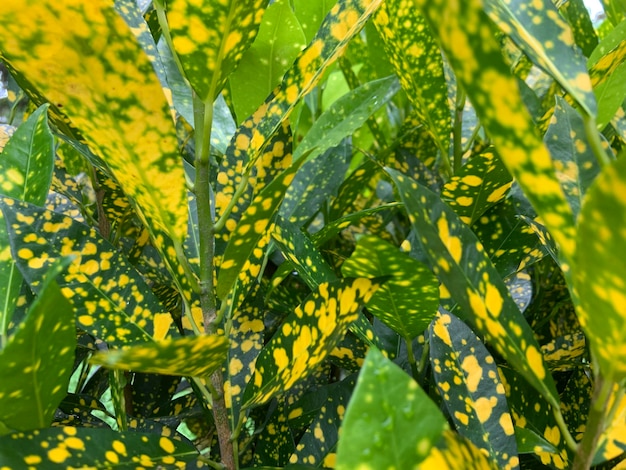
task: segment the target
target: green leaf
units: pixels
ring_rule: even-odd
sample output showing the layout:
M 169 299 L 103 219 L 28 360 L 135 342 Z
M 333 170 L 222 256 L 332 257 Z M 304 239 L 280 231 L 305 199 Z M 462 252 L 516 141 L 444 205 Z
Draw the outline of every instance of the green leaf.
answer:
M 493 470 L 500 469 L 492 461 L 488 460 L 484 453 L 470 441 L 458 434 L 450 430 L 446 430 L 441 438 L 431 450 L 430 454 L 422 463 L 421 468 L 427 469 L 434 468 L 438 470 Z
M 551 1 L 545 0 L 529 3 L 522 0 L 487 0 L 484 5 L 485 11 L 504 33 L 510 36 L 535 64 L 542 68 L 556 80 L 590 116 L 596 116 L 596 104 L 586 66 L 585 59 L 576 48 L 572 30 Z
M 501 160 L 491 148 L 471 158 L 444 186 L 442 190 L 442 199 L 455 210 L 460 219 L 468 225 L 472 225 L 484 212 L 505 198 L 512 184 L 511 177 Z
M 433 270 L 460 308 L 458 312 L 462 319 L 469 321 L 474 328 L 547 399 L 558 404 L 558 396 L 553 378 L 546 369 L 539 347 L 531 329 L 510 295 L 501 278 L 473 233 L 437 195 L 394 170 L 387 169 L 397 188 L 415 231 L 419 234 L 418 239 L 432 266 Z
M 626 96 L 626 41 L 623 37 L 626 26 L 621 26 L 617 32 L 621 34 L 621 41 L 615 44 L 617 36 L 613 33 L 601 42 L 588 62 L 591 79 L 596 97 L 598 101 L 598 109 L 597 124 L 600 129 L 607 125 L 621 107 Z M 604 51 L 603 55 L 599 55 L 600 51 Z
M 363 236 L 358 239 L 356 250 L 342 265 L 342 274 L 347 277 L 365 277 L 372 278 L 384 276 L 392 276 L 376 292 L 367 304 L 369 311 L 406 340 L 410 341 L 424 331 L 437 312 L 439 301 L 439 282 L 426 265 L 411 258 L 396 247 L 375 236 Z
M 61 428 L 53 428 L 43 429 L 28 433 L 15 433 L 0 437 L 0 466 L 17 469 L 24 468 L 40 469 L 78 467 L 88 466 L 93 468 L 134 467 L 138 465 L 144 467 L 164 466 L 184 468 L 186 463 L 195 461 L 199 455 L 195 448 L 190 444 L 152 433 L 117 432 L 107 429 L 89 429 L 66 426 Z
M 595 359 L 603 374 L 609 380 L 619 381 L 626 377 L 626 351 L 625 346 L 626 316 L 623 307 L 626 303 L 626 298 L 623 287 L 626 283 L 626 259 L 615 254 L 621 253 L 626 242 L 626 235 L 622 229 L 626 223 L 626 160 L 622 158 L 603 169 L 588 191 L 580 214 L 578 227 L 576 269 L 573 274 L 575 286 L 582 308 L 578 310 L 578 317 L 588 339 Z
M 294 154 L 294 160 L 300 159 L 307 151 L 312 151 L 308 158 L 313 158 L 329 149 L 338 145 L 345 137 L 350 135 L 362 126 L 373 113 L 388 102 L 399 91 L 399 85 L 396 77 L 390 76 L 364 84 L 344 95 L 332 104 L 315 122 L 298 146 Z
M 173 321 L 170 314 L 164 310 L 144 280 L 115 247 L 98 235 L 96 231 L 66 216 L 9 198 L 0 198 L 0 207 L 8 224 L 13 256 L 22 274 L 33 290 L 38 291 L 41 287 L 41 282 L 50 266 L 59 258 L 73 256 L 74 260 L 66 271 L 57 280 L 64 295 L 76 309 L 77 324 L 84 330 L 114 346 L 124 346 L 134 342 L 146 342 L 163 338 L 168 335 Z
M 218 2 L 191 2 L 184 0 L 168 0 L 166 13 L 175 51 L 181 63 L 186 76 L 194 90 L 202 101 L 214 101 L 230 74 L 237 66 L 246 51 L 252 44 L 257 34 L 268 0 L 226 0 Z
M 30 306 L 26 318 L 8 339 L 7 343 L 0 353 L 0 422 L 12 429 L 25 431 L 49 426 L 57 407 L 66 393 L 72 371 L 76 343 L 73 308 L 63 296 L 55 279 L 68 260 L 63 260 L 49 269 L 35 300 Z
M 519 468 L 519 462 L 513 424 L 506 399 L 504 387 L 499 378 L 494 359 L 479 339 L 466 325 L 453 315 L 448 313 L 438 313 L 429 330 L 430 336 L 430 358 L 437 386 L 450 416 L 458 432 L 487 454 L 493 462 L 503 469 L 512 469 Z
M 599 165 L 586 137 L 583 119 L 574 109 L 561 98 L 557 96 L 555 110 L 548 129 L 545 135 L 544 140 L 554 160 L 556 173 L 575 218 L 578 216 L 584 195 L 599 172 Z
M 468 0 L 454 5 L 448 0 L 413 0 L 423 11 L 439 37 L 444 51 L 449 59 L 458 80 L 465 90 L 474 107 L 480 121 L 512 176 L 516 179 L 560 246 L 564 260 L 572 260 L 575 251 L 574 236 L 574 221 L 571 211 L 555 175 L 549 153 L 538 136 L 535 124 L 525 109 L 516 81 L 502 57 L 500 46 L 494 35 L 490 20 L 483 11 L 481 0 Z M 582 86 L 587 79 L 586 73 L 581 81 Z M 535 12 L 534 7 L 529 7 L 529 12 Z
M 337 0 L 293 0 L 294 12 L 300 23 L 307 40 L 309 42 L 314 38 L 322 23 L 322 22 L 328 13 L 335 4 Z
M 91 358 L 90 362 L 97 365 L 102 365 L 108 368 L 169 375 L 201 377 L 207 377 L 223 363 L 228 349 L 228 341 L 224 336 L 206 335 L 177 338 L 133 346 L 119 350 L 110 350 L 106 352 L 99 352 Z
M 407 374 L 385 357 L 376 348 L 371 348 L 360 373 L 356 388 L 348 405 L 342 427 L 337 453 L 336 470 L 350 470 L 360 468 L 383 470 L 417 468 L 428 455 L 432 447 L 440 438 L 447 425 L 444 417 L 427 395 Z
M 288 70 L 294 60 L 306 44 L 306 38 L 289 2 L 285 0 L 277 0 L 268 7 L 263 17 L 257 36 L 252 45 L 244 54 L 237 68 L 230 78 L 230 90 L 235 111 L 240 122 L 252 114 L 280 82 L 284 73 Z
M 48 106 L 41 106 L 23 124 L 16 129 L 0 155 L 0 192 L 5 195 L 40 205 L 44 204 L 51 184 L 54 161 L 54 140 L 48 125 L 47 116 Z M 0 346 L 4 341 L 6 332 L 13 313 L 22 283 L 22 277 L 11 256 L 9 236 L 4 218 L 0 212 L 0 306 Z
M 68 0 L 61 9 L 55 0 L 39 1 L 33 10 L 25 0 L 19 0 L 6 5 L 0 13 L 0 48 L 3 60 L 30 82 L 52 105 L 51 114 L 57 125 L 76 128 L 90 149 L 107 163 L 122 188 L 135 203 L 136 209 L 151 230 L 158 249 L 163 247 L 155 232 L 163 232 L 178 244 L 186 235 L 186 205 L 185 182 L 169 105 L 150 61 L 123 20 L 115 11 L 112 2 L 101 0 L 90 2 L 88 9 L 81 0 Z
M 343 336 L 349 324 L 356 320 L 359 307 L 370 299 L 378 285 L 367 279 L 359 279 L 347 280 L 343 279 L 332 283 L 323 283 L 291 314 L 286 318 L 279 330 L 262 351 L 257 360 L 253 378 L 244 395 L 244 408 L 262 404 L 266 402 L 275 395 L 289 389 L 298 381 L 311 374 L 337 345 Z
M 414 7 L 412 0 L 387 0 L 378 10 L 374 18 L 374 23 L 383 41 L 385 50 L 418 117 L 435 141 L 442 154 L 447 155 L 450 141 L 451 127 L 451 119 L 447 99 L 447 88 L 441 51 L 424 17 Z
M 229 236 L 227 245 L 222 258 L 216 291 L 218 298 L 224 299 L 240 275 L 246 263 L 251 256 L 255 255 L 254 251 L 261 240 L 265 238 L 272 219 L 284 197 L 286 190 L 293 179 L 296 172 L 304 160 L 293 164 L 283 172 L 267 186 L 261 190 L 244 213 L 233 231 Z M 252 278 L 259 274 L 261 266 L 255 264 L 259 268 L 252 271 L 244 280 L 246 284 L 250 283 Z
M 586 57 L 590 57 L 590 55 L 598 43 L 598 38 L 591 19 L 590 14 L 585 5 L 584 0 L 571 0 L 561 6 L 561 10 L 565 15 L 572 29 L 576 43 Z

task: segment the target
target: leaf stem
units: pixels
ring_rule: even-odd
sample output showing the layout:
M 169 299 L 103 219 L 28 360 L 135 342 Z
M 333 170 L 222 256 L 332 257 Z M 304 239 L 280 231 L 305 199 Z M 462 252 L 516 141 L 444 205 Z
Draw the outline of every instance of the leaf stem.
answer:
M 577 443 L 570 432 L 568 427 L 565 421 L 561 411 L 560 406 L 557 407 L 553 405 L 552 408 L 554 417 L 561 432 L 569 449 L 576 452 L 578 446 Z
M 604 426 L 605 418 L 605 409 L 611 396 L 613 388 L 613 382 L 604 378 L 601 374 L 597 374 L 591 404 L 584 435 L 582 440 L 578 445 L 577 452 L 573 463 L 572 470 L 586 470 L 591 466 L 597 445 Z
M 463 116 L 466 100 L 466 95 L 463 89 L 457 83 L 457 88 L 455 110 L 453 136 L 453 157 L 454 173 L 458 172 L 462 165 L 463 152 L 462 137 Z
M 215 222 L 214 227 L 215 232 L 220 231 L 224 226 L 233 208 L 236 204 L 239 198 L 243 193 L 247 186 L 249 178 L 249 171 L 243 175 L 240 183 L 236 189 L 229 203 L 221 215 L 219 219 Z
M 164 38 L 168 46 L 179 71 L 184 78 L 186 75 L 179 58 L 174 47 L 165 11 L 165 5 L 164 0 L 155 0 L 153 3 L 155 9 L 157 13 L 157 19 L 162 32 Z
M 412 342 L 410 338 L 404 338 L 405 344 L 406 342 L 408 360 L 410 365 L 413 377 L 416 380 L 418 380 L 419 374 L 419 370 L 415 355 L 415 352 L 413 348 Z
M 587 113 L 583 113 L 583 119 L 586 135 L 592 150 L 600 166 L 603 167 L 611 163 L 611 159 L 609 157 L 602 144 L 599 131 L 598 131 L 595 118 Z

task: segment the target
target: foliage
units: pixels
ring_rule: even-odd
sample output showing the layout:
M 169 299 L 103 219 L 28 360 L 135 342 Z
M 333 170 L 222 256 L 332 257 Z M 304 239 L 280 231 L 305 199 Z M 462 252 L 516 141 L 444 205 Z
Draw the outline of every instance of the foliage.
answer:
M 197 2 L 182 0 L 2 0 L 0 30 L 0 194 L 0 465 L 2 469 L 92 467 L 357 469 L 623 468 L 626 460 L 626 260 L 626 163 L 622 155 L 626 139 L 626 4 L 621 0 L 603 0 L 605 20 L 595 26 L 581 0 L 563 2 L 508 0 L 228 0 Z

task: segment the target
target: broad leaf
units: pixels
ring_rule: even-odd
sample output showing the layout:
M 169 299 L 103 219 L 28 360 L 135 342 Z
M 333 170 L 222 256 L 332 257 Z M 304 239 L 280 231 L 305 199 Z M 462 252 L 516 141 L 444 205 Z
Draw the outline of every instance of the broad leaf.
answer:
M 47 270 L 58 259 L 73 255 L 74 260 L 66 271 L 58 279 L 61 290 L 76 310 L 78 325 L 86 331 L 112 345 L 121 346 L 136 342 L 144 342 L 163 338 L 170 333 L 171 315 L 163 309 L 144 280 L 115 247 L 99 236 L 95 230 L 66 216 L 9 198 L 1 198 L 0 207 L 8 223 L 13 256 L 22 274 L 33 290 L 38 291 Z
M 439 37 L 442 47 L 449 59 L 457 78 L 464 88 L 476 111 L 477 115 L 500 156 L 510 172 L 516 179 L 560 246 L 564 260 L 571 260 L 575 250 L 573 216 L 556 178 L 549 154 L 538 135 L 534 123 L 524 107 L 517 84 L 502 56 L 499 44 L 493 33 L 490 20 L 483 11 L 481 0 L 469 0 L 459 3 L 453 3 L 448 0 L 413 0 L 423 11 Z M 581 82 L 586 80 L 586 73 Z
M 239 121 L 242 121 L 253 113 L 265 100 L 270 93 L 280 82 L 284 73 L 288 70 L 294 60 L 307 43 L 300 24 L 287 0 L 279 0 L 272 3 L 265 12 L 259 28 L 258 34 L 250 48 L 245 52 L 237 68 L 230 78 L 230 90 L 232 94 L 233 105 Z
M 62 9 L 54 0 L 46 0 L 34 4 L 27 0 L 6 1 L 0 15 L 0 48 L 3 60 L 30 82 L 50 104 L 56 125 L 71 123 L 79 132 L 92 151 L 106 162 L 124 190 L 136 204 L 136 208 L 153 233 L 158 248 L 163 248 L 155 232 L 164 232 L 176 242 L 181 242 L 186 233 L 186 204 L 184 174 L 179 160 L 176 136 L 168 104 L 150 61 L 123 20 L 115 11 L 111 2 L 104 0 L 94 0 L 87 10 L 81 0 L 64 1 Z
M 347 277 L 372 277 L 391 276 L 376 292 L 367 304 L 368 310 L 407 341 L 411 341 L 425 330 L 437 311 L 439 300 L 439 283 L 428 267 L 404 254 L 399 249 L 375 236 L 364 236 L 358 239 L 356 250 L 342 265 L 342 274 Z
M 626 224 L 626 160 L 622 158 L 604 168 L 587 193 L 579 218 L 577 242 L 577 262 L 574 274 L 574 282 L 582 307 L 578 313 L 579 320 L 588 338 L 594 357 L 604 376 L 609 380 L 621 381 L 626 375 L 626 352 L 624 348 L 626 325 L 626 318 L 623 306 L 626 304 L 626 298 L 623 287 L 626 283 L 626 259 L 616 254 L 622 253 L 626 235 L 622 229 Z
M 0 352 L 0 422 L 12 429 L 25 431 L 49 426 L 57 407 L 66 393 L 72 371 L 76 341 L 73 308 L 63 296 L 55 279 L 68 260 L 62 260 L 59 264 L 53 265 L 46 274 L 36 300 L 31 304 L 26 318 L 8 339 L 7 343 Z
M 244 408 L 262 404 L 266 402 L 275 395 L 291 388 L 298 381 L 311 374 L 337 345 L 343 336 L 349 324 L 357 318 L 359 307 L 370 299 L 379 285 L 367 279 L 360 278 L 321 284 L 295 311 L 286 318 L 279 330 L 262 351 L 256 362 L 253 380 L 248 386 L 244 395 Z
M 439 313 L 430 327 L 430 357 L 436 383 L 448 412 L 458 431 L 480 449 L 484 451 L 500 468 L 507 469 L 519 468 L 519 463 L 512 419 L 507 404 L 504 387 L 499 378 L 494 359 L 479 339 L 466 325 L 450 313 Z
M 356 388 L 348 405 L 342 427 L 337 454 L 336 470 L 350 470 L 360 468 L 373 468 L 383 470 L 417 468 L 421 461 L 427 457 L 432 447 L 440 438 L 447 425 L 442 414 L 424 391 L 408 375 L 373 347 L 369 353 L 359 375 Z
M 196 461 L 200 455 L 191 444 L 151 433 L 118 432 L 108 429 L 90 429 L 67 426 L 66 427 L 42 429 L 27 433 L 15 433 L 0 437 L 0 465 L 10 468 L 33 468 L 37 469 L 67 467 L 77 468 L 87 466 L 94 468 L 128 467 L 132 466 L 151 467 L 158 466 L 185 467 L 186 463 Z
M 540 0 L 529 3 L 522 0 L 486 0 L 484 9 L 504 33 L 511 36 L 520 48 L 527 54 L 529 58 L 553 77 L 577 102 L 589 115 L 595 116 L 596 106 L 584 58 L 576 48 L 572 31 L 551 0 Z
M 446 430 L 441 438 L 431 450 L 429 455 L 423 462 L 420 468 L 428 469 L 435 468 L 438 470 L 494 470 L 502 468 L 495 465 L 492 461 L 488 460 L 484 453 L 470 441 L 464 438 L 460 435 L 450 430 Z
M 469 228 L 459 220 L 455 213 L 432 192 L 394 170 L 387 169 L 397 188 L 415 230 L 419 234 L 418 239 L 432 266 L 433 270 L 461 308 L 458 312 L 462 319 L 467 320 L 508 361 L 518 370 L 522 372 L 529 382 L 552 403 L 558 403 L 555 383 L 545 366 L 540 350 L 531 330 L 483 248 Z
M 207 377 L 223 363 L 228 349 L 228 342 L 225 337 L 214 335 L 200 335 L 196 336 L 171 339 L 133 346 L 119 350 L 111 350 L 94 355 L 90 361 L 94 364 L 98 364 L 110 368 L 168 375 L 203 377 Z
M 175 51 L 181 63 L 186 76 L 196 93 L 202 101 L 213 102 L 221 90 L 229 74 L 236 68 L 244 53 L 254 41 L 268 0 L 227 0 L 219 2 L 192 2 L 184 0 L 167 0 L 167 18 Z

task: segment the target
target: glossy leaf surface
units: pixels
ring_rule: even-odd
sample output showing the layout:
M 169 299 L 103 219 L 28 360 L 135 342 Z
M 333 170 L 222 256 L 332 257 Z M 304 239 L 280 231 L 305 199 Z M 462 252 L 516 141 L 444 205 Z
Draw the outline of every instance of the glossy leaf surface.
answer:
M 439 287 L 437 279 L 427 266 L 411 258 L 392 245 L 374 236 L 363 236 L 358 240 L 356 249 L 348 260 L 344 262 L 341 269 L 345 277 L 372 277 L 391 276 L 376 292 L 367 304 L 367 309 L 406 340 L 411 341 L 425 330 L 437 311 L 439 300 Z
M 336 466 L 337 470 L 366 469 L 416 469 L 428 455 L 432 447 L 440 438 L 447 425 L 444 417 L 422 389 L 407 374 L 385 357 L 377 349 L 371 348 L 359 376 L 355 390 L 347 408 L 338 449 Z
M 370 299 L 378 285 L 367 279 L 362 278 L 322 284 L 290 315 L 286 318 L 279 330 L 264 348 L 257 360 L 253 380 L 249 385 L 244 396 L 244 408 L 265 403 L 276 394 L 289 389 L 298 381 L 311 374 L 336 346 L 343 336 L 349 324 L 356 320 L 359 307 Z
M 437 386 L 450 416 L 460 434 L 464 436 L 485 453 L 503 469 L 519 469 L 519 463 L 512 419 L 508 409 L 504 387 L 499 378 L 494 359 L 477 337 L 466 325 L 450 313 L 439 313 L 429 328 L 431 361 Z
M 557 394 L 554 382 L 546 368 L 538 345 L 529 326 L 516 305 L 483 248 L 469 228 L 459 220 L 455 213 L 433 193 L 396 171 L 387 169 L 395 184 L 416 232 L 420 234 L 418 239 L 436 274 L 460 307 L 459 314 L 466 320 L 512 364 L 521 371 L 531 384 L 548 399 L 556 401 Z

